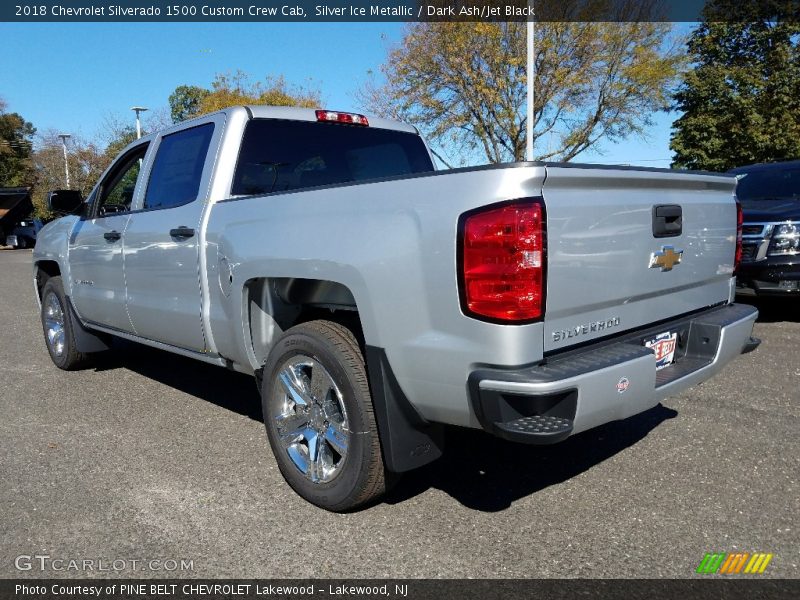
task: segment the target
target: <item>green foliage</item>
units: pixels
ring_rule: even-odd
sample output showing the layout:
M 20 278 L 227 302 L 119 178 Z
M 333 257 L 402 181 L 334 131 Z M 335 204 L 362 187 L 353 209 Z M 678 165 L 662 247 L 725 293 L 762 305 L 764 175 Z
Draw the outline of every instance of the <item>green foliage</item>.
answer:
M 115 129 L 110 135 L 110 139 L 104 153 L 109 159 L 109 163 L 129 144 L 136 140 L 136 130 L 134 126 L 122 126 Z
M 32 216 L 46 222 L 57 216 L 51 212 L 47 204 L 46 195 L 37 194 L 35 190 L 32 196 L 32 201 L 34 206 L 34 210 Z
M 676 108 L 684 113 L 674 124 L 671 145 L 674 155 L 673 166 L 721 171 L 745 164 L 800 158 L 800 24 L 796 14 L 789 14 L 792 3 L 778 0 L 762 0 L 758 2 L 737 2 L 730 0 L 715 0 L 707 5 L 703 22 L 693 33 L 688 43 L 689 55 L 695 67 L 686 74 L 682 84 L 675 96 Z
M 172 120 L 175 124 L 198 115 L 203 101 L 211 92 L 197 86 L 179 85 L 170 96 L 168 99 Z
M 32 139 L 35 133 L 35 128 L 21 116 L 16 113 L 6 113 L 6 103 L 0 99 L 0 187 L 14 187 L 31 185 L 33 178 L 31 159 L 32 147 Z
M 172 120 L 176 122 L 236 105 L 253 104 L 283 106 L 317 107 L 320 103 L 320 93 L 316 90 L 297 85 L 293 86 L 288 84 L 283 76 L 267 76 L 263 82 L 251 82 L 249 76 L 243 72 L 238 70 L 231 73 L 216 74 L 209 90 L 194 86 L 179 85 L 169 97 Z
M 414 123 L 442 153 L 457 152 L 461 164 L 472 162 L 479 153 L 492 163 L 524 159 L 526 144 L 527 53 L 525 23 L 417 23 L 408 25 L 402 42 L 391 50 L 382 71 L 387 83 L 382 85 L 368 84 L 358 95 L 366 110 Z M 605 139 L 618 140 L 633 134 L 642 134 L 651 121 L 651 114 L 668 106 L 670 89 L 682 63 L 682 55 L 667 43 L 671 26 L 666 23 L 634 22 L 536 22 L 536 67 L 534 105 L 534 141 L 537 159 L 567 161 Z M 574 0 L 564 0 L 565 5 L 579 4 Z

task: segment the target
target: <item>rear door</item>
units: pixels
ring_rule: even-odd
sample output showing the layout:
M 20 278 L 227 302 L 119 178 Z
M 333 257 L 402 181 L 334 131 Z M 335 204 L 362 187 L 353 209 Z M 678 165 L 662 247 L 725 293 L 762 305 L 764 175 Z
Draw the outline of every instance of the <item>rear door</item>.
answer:
M 208 158 L 210 148 L 215 148 L 224 117 L 217 117 L 210 121 L 163 135 L 159 140 L 139 209 L 132 213 L 125 234 L 123 247 L 127 288 L 127 308 L 136 333 L 148 339 L 195 351 L 203 351 L 206 347 L 201 315 L 202 307 L 199 260 L 202 220 L 214 160 Z
M 543 190 L 547 214 L 547 240 L 548 266 L 545 329 L 545 351 L 556 350 L 597 338 L 650 324 L 728 300 L 734 260 L 736 229 L 736 209 L 733 195 L 736 180 L 732 177 L 650 170 L 548 167 Z

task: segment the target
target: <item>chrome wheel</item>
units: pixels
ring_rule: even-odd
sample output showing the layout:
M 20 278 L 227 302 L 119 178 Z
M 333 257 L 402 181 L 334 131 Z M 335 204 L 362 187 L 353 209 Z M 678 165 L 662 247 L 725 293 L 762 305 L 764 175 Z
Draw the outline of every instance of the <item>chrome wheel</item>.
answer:
M 342 396 L 332 377 L 322 364 L 309 356 L 297 355 L 286 361 L 280 368 L 273 389 L 274 409 L 272 418 L 276 427 L 281 446 L 297 469 L 308 479 L 315 483 L 326 483 L 334 479 L 341 471 L 347 456 L 350 438 L 347 415 Z
M 63 355 L 65 348 L 65 319 L 63 309 L 58 297 L 55 293 L 51 292 L 45 298 L 43 306 L 44 310 L 45 334 L 47 343 L 53 355 L 59 357 Z

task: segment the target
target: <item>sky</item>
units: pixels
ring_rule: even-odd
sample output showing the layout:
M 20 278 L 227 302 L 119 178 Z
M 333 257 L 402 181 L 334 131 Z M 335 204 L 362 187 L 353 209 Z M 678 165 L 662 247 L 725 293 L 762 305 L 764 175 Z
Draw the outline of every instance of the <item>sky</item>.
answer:
M 41 132 L 54 129 L 88 138 L 98 138 L 108 118 L 134 123 L 134 114 L 128 109 L 135 105 L 166 111 L 168 95 L 180 84 L 208 87 L 217 73 L 240 69 L 256 80 L 271 75 L 283 74 L 288 82 L 307 85 L 320 90 L 325 108 L 340 110 L 359 109 L 353 93 L 367 78 L 370 71 L 378 71 L 391 45 L 401 41 L 402 23 L 0 23 L 0 35 L 4 48 L 0 60 L 0 95 L 8 104 L 8 110 L 19 113 Z M 672 153 L 669 149 L 670 127 L 677 115 L 671 112 L 653 115 L 654 125 L 647 130 L 646 139 L 631 137 L 619 143 L 604 142 L 597 151 L 583 152 L 575 161 L 668 167 Z M 686 33 L 689 25 L 681 23 L 679 30 Z

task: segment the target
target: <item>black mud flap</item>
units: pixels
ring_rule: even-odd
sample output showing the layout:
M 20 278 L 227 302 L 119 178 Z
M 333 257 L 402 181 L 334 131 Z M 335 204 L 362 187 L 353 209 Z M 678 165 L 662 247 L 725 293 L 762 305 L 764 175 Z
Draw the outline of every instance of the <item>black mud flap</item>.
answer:
M 431 462 L 440 457 L 443 451 L 443 428 L 440 424 L 430 423 L 421 416 L 404 395 L 392 371 L 385 353 L 384 349 L 366 345 L 366 359 L 370 386 L 385 463 L 388 470 L 399 473 L 415 469 Z
M 68 317 L 70 321 L 72 332 L 75 339 L 75 343 L 77 351 L 83 353 L 92 353 L 104 351 L 110 349 L 110 344 L 109 337 L 104 334 L 90 331 L 83 326 L 76 314 L 70 298 L 66 296 Z

